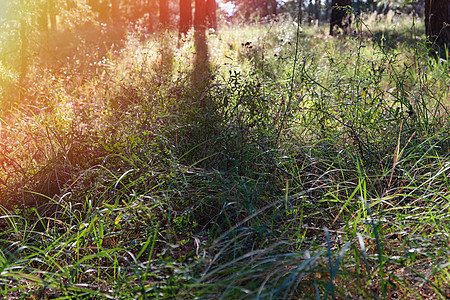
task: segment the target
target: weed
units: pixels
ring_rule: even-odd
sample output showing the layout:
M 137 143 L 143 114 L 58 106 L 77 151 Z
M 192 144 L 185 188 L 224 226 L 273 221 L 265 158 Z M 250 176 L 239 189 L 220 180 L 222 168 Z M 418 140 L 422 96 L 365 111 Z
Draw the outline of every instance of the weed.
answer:
M 247 25 L 238 29 L 224 27 L 215 35 L 188 34 L 185 40 L 177 42 L 170 31 L 151 37 L 132 30 L 116 44 L 93 45 L 80 32 L 79 41 L 97 49 L 91 57 L 69 62 L 59 71 L 72 69 L 74 74 L 53 71 L 43 60 L 30 69 L 25 103 L 4 109 L 0 130 L 2 215 L 0 219 L 0 291 L 4 297 L 101 298 L 233 298 L 282 299 L 305 298 L 385 298 L 432 297 L 445 299 L 448 295 L 448 227 L 449 193 L 448 64 L 429 59 L 421 45 L 421 22 L 416 20 L 412 29 L 410 17 L 391 14 L 356 18 L 354 35 L 346 37 L 324 37 L 325 28 L 315 26 L 299 28 L 289 17 L 265 24 Z M 2 93 L 12 86 L 15 76 L 2 65 Z

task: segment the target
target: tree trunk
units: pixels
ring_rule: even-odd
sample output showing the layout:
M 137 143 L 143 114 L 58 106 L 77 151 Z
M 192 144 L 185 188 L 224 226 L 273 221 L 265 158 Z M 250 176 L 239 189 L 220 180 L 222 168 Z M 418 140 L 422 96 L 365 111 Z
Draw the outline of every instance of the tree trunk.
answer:
M 57 30 L 56 13 L 55 1 L 53 0 L 48 0 L 48 11 L 50 19 L 50 26 L 52 31 L 56 31 Z
M 450 23 L 450 2 L 446 0 L 426 0 L 425 5 L 425 19 L 426 33 L 428 40 L 433 48 L 438 51 L 441 55 L 444 54 L 445 47 L 450 48 L 450 28 L 448 24 Z M 447 57 L 446 53 L 444 57 Z
M 261 10 L 260 15 L 259 13 L 260 17 L 265 17 L 269 15 L 268 1 L 266 0 L 264 0 L 259 3 L 259 7 Z
M 199 29 L 205 29 L 206 21 L 206 4 L 205 0 L 195 0 L 195 4 L 194 23 L 194 29 L 198 30 Z
M 313 19 L 313 16 L 312 18 L 314 7 L 313 9 L 314 3 L 313 5 L 313 0 L 311 0 L 309 1 L 308 10 L 308 23 L 311 23 Z
M 160 24 L 164 27 L 162 28 L 167 28 L 167 27 L 169 23 L 169 5 L 168 0 L 159 0 L 159 16 Z
M 301 25 L 303 21 L 303 12 L 302 8 L 303 4 L 303 0 L 298 0 L 298 8 L 299 10 L 298 15 L 299 13 L 298 17 L 298 21 L 299 25 Z
M 217 30 L 217 24 L 216 9 L 217 11 L 216 1 L 214 0 L 206 0 L 206 4 L 207 16 L 209 24 L 209 27 L 215 30 Z
M 180 8 L 179 34 L 187 34 L 192 24 L 192 11 L 191 0 L 180 0 L 179 4 Z
M 72 0 L 66 0 L 66 8 L 69 12 L 72 9 L 76 8 L 77 4 L 76 1 Z
M 38 21 L 38 25 L 39 29 L 43 32 L 47 32 L 48 30 L 48 12 L 47 7 L 48 7 L 46 3 L 41 2 L 41 4 L 39 7 Z
M 315 19 L 318 20 L 320 19 L 320 0 L 316 0 L 315 3 Z
M 119 25 L 120 23 L 120 3 L 119 1 L 121 0 L 111 0 L 111 9 L 113 24 L 115 25 Z
M 272 0 L 270 1 L 271 5 L 271 12 L 273 16 L 276 16 L 277 14 L 277 2 L 276 0 Z
M 345 33 L 347 32 L 349 27 L 350 21 L 350 19 L 344 7 L 351 6 L 351 0 L 332 0 L 332 7 L 330 21 L 330 35 L 334 35 L 335 31 L 337 28 L 336 27 L 340 28 Z
M 157 29 L 158 19 L 158 5 L 157 0 L 148 0 L 148 11 L 149 15 L 148 28 L 149 32 L 153 32 Z
M 325 18 L 327 20 L 331 19 L 331 14 L 332 0 L 325 0 L 326 9 Z

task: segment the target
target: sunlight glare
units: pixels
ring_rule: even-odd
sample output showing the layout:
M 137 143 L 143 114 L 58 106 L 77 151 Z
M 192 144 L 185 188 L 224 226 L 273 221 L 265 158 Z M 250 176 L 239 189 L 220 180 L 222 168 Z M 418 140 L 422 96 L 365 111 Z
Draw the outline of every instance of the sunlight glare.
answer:
M 224 3 L 223 1 L 217 1 L 217 3 L 220 8 L 221 9 L 226 12 L 228 16 L 232 16 L 236 11 L 236 4 L 235 6 L 232 2 L 228 2 Z

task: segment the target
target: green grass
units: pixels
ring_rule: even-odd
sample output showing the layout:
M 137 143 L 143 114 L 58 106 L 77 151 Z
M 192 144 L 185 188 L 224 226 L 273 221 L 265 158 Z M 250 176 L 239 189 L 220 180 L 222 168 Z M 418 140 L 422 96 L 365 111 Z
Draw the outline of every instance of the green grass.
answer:
M 303 27 L 299 33 L 291 18 L 265 24 L 221 28 L 217 35 L 206 35 L 210 66 L 201 66 L 210 78 L 199 82 L 193 74 L 196 48 L 193 34 L 177 47 L 176 35 L 168 32 L 147 38 L 130 31 L 120 51 L 111 52 L 97 65 L 69 78 L 62 72 L 37 72 L 45 67 L 38 64 L 28 82 L 32 90 L 45 92 L 28 95 L 27 101 L 3 115 L 1 132 L 2 170 L 0 175 L 3 206 L 0 222 L 0 292 L 4 298 L 44 297 L 61 299 L 94 298 L 116 299 L 173 298 L 267 299 L 330 298 L 447 298 L 450 292 L 448 278 L 449 195 L 448 62 L 437 62 L 427 56 L 422 20 L 390 14 L 383 16 L 368 16 L 354 22 L 354 36 L 328 37 L 326 27 Z

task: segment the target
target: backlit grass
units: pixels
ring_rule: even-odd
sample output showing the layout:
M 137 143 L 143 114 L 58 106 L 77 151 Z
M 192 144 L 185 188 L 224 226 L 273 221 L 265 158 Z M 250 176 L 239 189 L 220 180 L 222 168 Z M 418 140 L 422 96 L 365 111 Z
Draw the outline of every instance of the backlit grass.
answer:
M 385 16 L 369 16 L 355 21 L 353 36 L 328 37 L 326 27 L 299 27 L 288 17 L 270 23 L 237 27 L 224 26 L 215 34 L 207 33 L 208 60 L 203 83 L 193 72 L 199 50 L 194 33 L 179 41 L 171 31 L 148 37 L 130 29 L 120 47 L 112 49 L 91 67 L 69 74 L 37 64 L 31 70 L 27 99 L 3 115 L 1 134 L 1 193 L 3 202 L 0 239 L 0 291 L 5 298 L 24 297 L 141 299 L 150 298 L 296 299 L 301 298 L 445 298 L 449 295 L 448 272 L 449 193 L 448 62 L 432 60 L 426 53 L 422 21 L 403 15 L 389 14 Z

